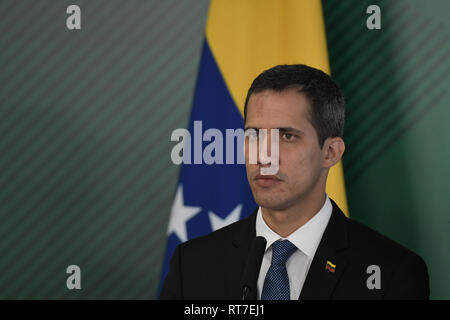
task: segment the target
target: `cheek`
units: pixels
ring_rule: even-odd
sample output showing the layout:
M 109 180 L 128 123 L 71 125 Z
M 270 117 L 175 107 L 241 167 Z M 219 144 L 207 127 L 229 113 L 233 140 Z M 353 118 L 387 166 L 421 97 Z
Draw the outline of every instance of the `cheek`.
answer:
M 297 153 L 286 153 L 280 156 L 279 165 L 282 179 L 286 180 L 289 184 L 293 183 L 299 179 L 303 174 L 305 165 L 305 160 L 304 156 L 300 153 L 296 152 Z
M 319 159 L 316 153 L 308 151 L 302 150 L 304 151 L 298 151 L 294 153 L 284 153 L 280 158 L 280 172 L 285 175 L 286 180 L 293 185 L 303 184 L 304 182 L 313 178 L 319 169 Z

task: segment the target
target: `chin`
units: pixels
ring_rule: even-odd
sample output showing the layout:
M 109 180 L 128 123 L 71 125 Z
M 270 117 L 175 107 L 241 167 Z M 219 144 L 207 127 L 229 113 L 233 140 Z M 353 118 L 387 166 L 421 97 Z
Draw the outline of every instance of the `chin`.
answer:
M 255 200 L 257 204 L 261 207 L 262 207 L 274 210 L 283 210 L 286 206 L 286 202 L 279 199 L 280 198 L 272 199 L 268 198 L 270 197 L 264 197 L 258 196 L 260 197 L 255 197 Z

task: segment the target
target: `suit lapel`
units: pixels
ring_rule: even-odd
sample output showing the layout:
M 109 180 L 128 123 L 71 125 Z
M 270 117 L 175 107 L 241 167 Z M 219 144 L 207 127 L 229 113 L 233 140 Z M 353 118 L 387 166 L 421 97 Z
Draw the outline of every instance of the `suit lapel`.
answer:
M 242 286 L 241 281 L 246 264 L 252 241 L 256 236 L 256 219 L 257 209 L 250 216 L 242 220 L 239 227 L 236 231 L 232 240 L 232 246 L 230 258 L 232 262 L 228 275 L 228 289 L 231 299 L 242 299 Z M 256 300 L 258 296 L 255 289 L 248 294 L 247 299 L 250 300 Z M 256 288 L 256 282 L 253 287 Z
M 334 201 L 330 199 L 333 205 L 333 211 L 312 262 L 301 292 L 299 299 L 304 300 L 316 300 L 331 299 L 333 291 L 347 265 L 347 261 L 340 251 L 348 247 L 348 235 L 346 218 Z

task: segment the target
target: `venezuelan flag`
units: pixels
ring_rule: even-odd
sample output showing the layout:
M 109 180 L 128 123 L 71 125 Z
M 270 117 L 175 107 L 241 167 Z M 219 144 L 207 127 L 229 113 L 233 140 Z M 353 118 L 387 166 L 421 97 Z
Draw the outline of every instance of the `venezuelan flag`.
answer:
M 326 265 L 325 269 L 326 267 L 326 271 L 327 270 L 334 273 L 335 271 L 336 265 L 331 262 L 332 261 L 327 261 Z
M 194 121 L 202 121 L 202 129 L 216 128 L 222 131 L 224 136 L 226 128 L 243 128 L 243 112 L 246 93 L 254 78 L 264 70 L 279 64 L 306 64 L 329 73 L 329 66 L 324 25 L 320 0 L 212 0 L 210 5 L 202 54 L 189 126 L 189 131 L 193 137 L 195 132 Z M 167 234 L 168 240 L 163 266 L 162 282 L 168 271 L 170 258 L 176 245 L 191 238 L 203 235 L 249 215 L 257 206 L 252 196 L 246 177 L 245 165 L 207 165 L 203 164 L 189 165 L 183 164 L 180 171 L 179 183 L 173 205 Z M 342 167 L 341 162 L 330 170 L 327 187 L 327 194 L 335 200 L 344 212 L 348 212 L 347 207 Z

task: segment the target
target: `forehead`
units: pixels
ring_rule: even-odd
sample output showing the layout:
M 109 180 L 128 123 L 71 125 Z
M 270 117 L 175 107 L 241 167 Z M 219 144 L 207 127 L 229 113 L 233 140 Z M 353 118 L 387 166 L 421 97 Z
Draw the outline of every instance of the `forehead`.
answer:
M 276 128 L 289 126 L 295 128 L 301 126 L 307 126 L 310 122 L 310 104 L 308 99 L 303 93 L 299 92 L 300 88 L 290 88 L 280 92 L 269 90 L 265 90 L 251 95 L 248 102 L 246 120 L 246 126 L 260 128 Z

